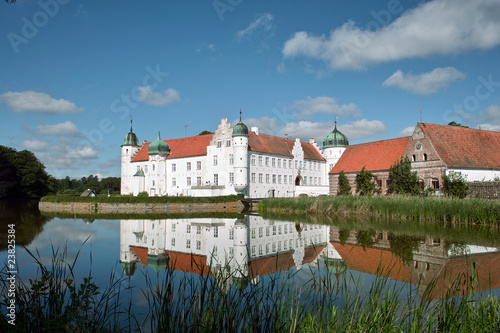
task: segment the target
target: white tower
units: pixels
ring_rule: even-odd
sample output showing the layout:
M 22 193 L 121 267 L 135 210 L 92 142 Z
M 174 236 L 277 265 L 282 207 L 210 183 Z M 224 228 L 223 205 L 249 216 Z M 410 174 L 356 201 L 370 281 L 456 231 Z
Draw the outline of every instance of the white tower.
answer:
M 137 170 L 133 170 L 133 167 L 131 161 L 132 159 L 140 149 L 139 141 L 137 135 L 133 133 L 132 126 L 132 119 L 130 119 L 131 125 L 130 132 L 126 136 L 122 145 L 121 146 L 121 187 L 120 194 L 125 195 L 133 192 L 133 176 Z
M 337 121 L 335 118 L 335 127 L 333 131 L 328 134 L 323 143 L 323 156 L 326 161 L 326 173 L 328 178 L 328 174 L 338 161 L 343 153 L 346 149 L 349 144 L 347 137 L 343 134 L 337 129 Z
M 234 187 L 237 192 L 245 194 L 248 184 L 248 141 L 249 135 L 247 126 L 242 122 L 241 117 L 241 110 L 240 112 L 240 121 L 234 126 L 232 135 L 233 139 L 234 159 Z

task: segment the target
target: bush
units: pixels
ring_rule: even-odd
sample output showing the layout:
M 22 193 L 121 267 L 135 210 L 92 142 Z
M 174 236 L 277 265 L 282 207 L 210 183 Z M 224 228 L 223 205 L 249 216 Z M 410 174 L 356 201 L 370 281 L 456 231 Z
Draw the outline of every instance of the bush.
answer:
M 443 178 L 443 191 L 445 195 L 455 197 L 461 198 L 465 198 L 468 194 L 469 188 L 468 184 L 466 184 L 464 176 L 459 172 L 451 172 L 447 175 L 445 174 Z
M 148 193 L 145 191 L 144 192 L 140 192 L 137 196 L 139 198 L 149 197 Z
M 391 193 L 406 194 L 417 195 L 420 191 L 418 183 L 418 178 L 417 173 L 411 170 L 411 163 L 410 159 L 406 156 L 402 156 L 400 160 L 390 167 L 389 174 L 389 180 L 390 182 L 387 193 Z
M 339 186 L 338 190 L 337 195 L 351 195 L 351 186 L 350 186 L 348 178 L 345 175 L 343 171 L 340 171 L 338 178 L 338 186 Z
M 372 180 L 377 178 L 370 172 L 365 170 L 365 166 L 364 165 L 362 169 L 356 176 L 356 192 L 361 196 L 370 196 L 375 193 L 380 193 L 381 191 L 377 189 L 375 184 Z

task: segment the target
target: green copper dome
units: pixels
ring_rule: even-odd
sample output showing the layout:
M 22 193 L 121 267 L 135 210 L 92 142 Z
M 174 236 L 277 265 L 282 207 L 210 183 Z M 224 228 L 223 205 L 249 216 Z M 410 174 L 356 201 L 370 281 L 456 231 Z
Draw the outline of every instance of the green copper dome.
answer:
M 134 275 L 135 272 L 137 267 L 137 262 L 125 262 L 123 263 L 122 264 L 123 271 L 127 276 L 131 276 Z
M 139 146 L 139 140 L 136 134 L 131 131 L 126 135 L 126 136 L 122 145 L 123 146 Z
M 345 262 L 341 259 L 339 259 L 325 258 L 325 264 L 329 272 L 333 274 L 339 274 L 343 273 L 348 270 L 346 269 L 348 268 Z
M 347 147 L 349 144 L 347 137 L 339 131 L 338 130 L 335 121 L 335 126 L 334 130 L 327 135 L 323 142 L 323 149 L 327 148 L 342 147 Z
M 247 126 L 240 120 L 234 127 L 232 136 L 234 137 L 239 136 L 244 136 L 248 137 L 249 135 Z
M 167 155 L 170 154 L 170 149 L 168 143 L 162 140 L 160 136 L 160 132 L 158 132 L 158 138 L 149 145 L 149 149 L 148 154 L 151 155 L 159 154 L 163 154 Z

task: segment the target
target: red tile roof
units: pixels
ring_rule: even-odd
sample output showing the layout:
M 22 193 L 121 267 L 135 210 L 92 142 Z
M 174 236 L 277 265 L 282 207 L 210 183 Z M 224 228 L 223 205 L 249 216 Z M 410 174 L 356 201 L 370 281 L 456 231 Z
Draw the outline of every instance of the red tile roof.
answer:
M 389 170 L 392 165 L 399 160 L 405 153 L 411 137 L 403 137 L 394 139 L 372 142 L 361 144 L 348 146 L 337 163 L 329 173 L 334 174 L 340 173 L 341 170 L 347 173 L 359 172 L 365 165 L 365 170 L 370 171 Z
M 286 140 L 285 138 L 273 136 L 265 134 L 261 134 L 257 135 L 253 132 L 249 132 L 249 150 L 256 152 L 292 157 L 292 150 L 296 141 L 292 140 Z M 312 160 L 324 160 L 322 156 L 316 148 L 309 143 L 300 142 L 304 153 L 304 158 Z
M 349 269 L 374 275 L 379 275 L 400 281 L 406 282 L 410 282 L 410 274 L 407 268 L 401 259 L 388 250 L 369 248 L 364 249 L 360 246 L 354 245 L 342 245 L 339 243 L 331 242 L 346 264 Z
M 418 123 L 443 162 L 449 167 L 489 169 L 500 169 L 500 132 L 496 132 L 452 126 L 422 123 Z
M 207 148 L 212 138 L 213 134 L 208 134 L 206 135 L 202 135 L 190 137 L 175 139 L 163 140 L 169 144 L 171 154 L 166 158 L 177 158 L 207 155 Z M 146 143 L 140 150 L 137 155 L 133 158 L 132 162 L 147 161 L 149 158 L 148 152 L 150 143 Z
M 167 159 L 207 155 L 207 146 L 210 144 L 213 134 L 204 135 L 177 139 L 163 140 L 169 144 L 171 153 Z M 295 140 L 285 140 L 284 138 L 263 134 L 256 135 L 254 132 L 249 132 L 249 151 L 292 157 L 291 152 L 295 143 Z M 317 149 L 309 143 L 301 143 L 305 159 L 323 161 L 324 159 Z M 150 143 L 146 143 L 141 148 L 137 155 L 133 158 L 132 162 L 145 161 L 149 160 L 148 152 Z

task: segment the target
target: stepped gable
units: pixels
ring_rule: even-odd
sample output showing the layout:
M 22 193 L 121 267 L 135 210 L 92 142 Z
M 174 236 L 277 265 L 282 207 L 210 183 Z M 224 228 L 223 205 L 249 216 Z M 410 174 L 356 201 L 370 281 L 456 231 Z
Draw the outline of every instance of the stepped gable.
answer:
M 169 144 L 170 150 L 170 155 L 168 155 L 167 159 L 177 158 L 207 155 L 207 146 L 209 145 L 212 138 L 213 134 L 208 134 L 206 135 L 202 135 L 190 137 L 176 139 L 162 140 Z M 132 162 L 145 161 L 149 160 L 148 152 L 150 143 L 145 143 L 137 154 L 133 159 Z
M 485 169 L 500 169 L 500 132 L 487 131 L 455 126 L 442 125 L 423 123 L 419 123 L 419 125 L 441 159 L 445 163 L 447 167 L 462 168 Z
M 334 167 L 328 174 L 337 174 L 341 172 L 348 173 L 360 172 L 364 165 L 366 171 L 376 171 L 387 170 L 404 155 L 410 141 L 411 137 L 404 137 L 400 138 L 378 141 L 348 146 Z
M 373 248 L 369 248 L 363 249 L 362 246 L 352 245 L 347 244 L 343 245 L 332 241 L 331 243 L 337 251 L 344 261 L 349 269 L 374 275 L 386 276 L 391 279 L 406 282 L 410 282 L 410 274 L 402 259 L 393 254 L 392 251 Z
M 291 152 L 296 141 L 292 140 L 288 140 L 284 138 L 260 133 L 259 136 L 253 132 L 249 132 L 249 151 L 283 156 L 286 157 L 293 157 Z M 309 143 L 300 142 L 304 153 L 304 159 L 323 161 L 324 159 L 317 149 Z

